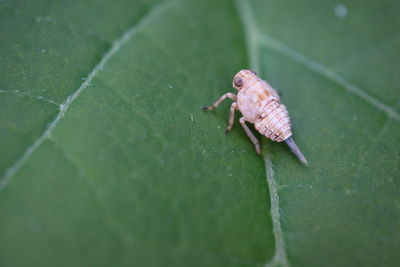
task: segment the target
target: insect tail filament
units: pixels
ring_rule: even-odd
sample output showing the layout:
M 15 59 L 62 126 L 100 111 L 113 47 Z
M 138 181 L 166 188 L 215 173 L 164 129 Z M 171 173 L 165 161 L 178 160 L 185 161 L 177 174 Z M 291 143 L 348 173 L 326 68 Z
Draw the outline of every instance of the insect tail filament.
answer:
M 294 154 L 298 157 L 301 162 L 307 166 L 308 164 L 307 160 L 306 159 L 294 141 L 292 137 L 290 137 L 284 140 L 285 142 L 290 148 Z

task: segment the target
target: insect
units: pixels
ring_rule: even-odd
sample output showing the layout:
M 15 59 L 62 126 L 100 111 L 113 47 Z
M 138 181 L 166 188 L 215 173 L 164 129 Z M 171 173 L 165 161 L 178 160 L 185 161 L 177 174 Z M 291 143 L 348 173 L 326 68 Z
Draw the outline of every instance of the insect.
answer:
M 253 142 L 257 154 L 261 154 L 259 141 L 245 123 L 248 122 L 253 123 L 256 130 L 268 138 L 274 141 L 280 142 L 284 141 L 303 164 L 307 165 L 307 161 L 294 141 L 292 137 L 291 124 L 288 112 L 285 106 L 280 103 L 280 97 L 276 90 L 271 87 L 267 82 L 259 78 L 255 72 L 251 70 L 241 70 L 235 75 L 232 83 L 234 88 L 238 90 L 238 95 L 229 92 L 223 95 L 213 105 L 203 107 L 203 110 L 212 110 L 218 107 L 221 102 L 227 98 L 234 100 L 230 108 L 229 125 L 224 133 L 231 131 L 234 121 L 234 114 L 237 110 L 241 112 L 243 116 L 238 120 L 249 138 Z

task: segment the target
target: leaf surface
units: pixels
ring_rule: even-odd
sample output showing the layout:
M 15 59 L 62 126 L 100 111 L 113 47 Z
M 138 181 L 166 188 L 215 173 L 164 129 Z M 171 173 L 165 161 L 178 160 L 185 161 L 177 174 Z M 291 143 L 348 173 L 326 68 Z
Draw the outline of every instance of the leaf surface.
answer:
M 1 50 L 0 115 L 0 266 L 259 266 L 263 265 L 296 266 L 391 266 L 398 262 L 400 207 L 399 191 L 400 111 L 396 57 L 399 53 L 398 18 L 394 1 L 367 2 L 362 5 L 329 2 L 249 1 L 87 1 L 0 2 Z M 294 138 L 311 164 L 304 168 L 283 144 L 264 142 L 264 159 L 259 158 L 239 125 L 227 136 L 223 134 L 228 118 L 229 100 L 215 111 L 204 113 L 200 107 L 211 103 L 224 93 L 231 90 L 231 77 L 241 68 L 254 68 L 283 94 L 282 98 L 290 112 L 294 128 Z
M 5 32 L 4 42 L 9 51 L 2 51 L 6 63 L 1 86 L 8 92 L 0 95 L 2 103 L 2 148 L 2 190 L 0 194 L 0 264 L 8 266 L 95 266 L 126 265 L 145 266 L 236 265 L 260 265 L 273 256 L 273 239 L 267 190 L 262 162 L 253 152 L 242 132 L 236 130 L 227 138 L 223 133 L 226 124 L 228 103 L 214 113 L 205 114 L 200 107 L 213 101 L 230 88 L 230 78 L 237 69 L 246 64 L 243 36 L 233 2 L 212 3 L 214 9 L 208 10 L 212 1 L 120 2 L 116 4 L 104 1 L 95 11 L 90 1 L 71 3 L 42 3 L 43 7 L 18 6 L 14 3 L 4 4 L 2 20 L 4 25 L 19 24 Z M 57 104 L 45 103 L 42 98 L 50 99 Z M 15 79 L 14 75 L 22 75 L 23 79 Z M 230 16 L 220 16 L 225 11 Z
M 294 124 L 294 138 L 309 161 L 309 168 L 302 167 L 283 145 L 274 143 L 266 154 L 265 163 L 271 192 L 275 193 L 279 205 L 272 221 L 279 221 L 277 251 L 281 253 L 273 260 L 272 264 L 303 266 L 394 266 L 399 260 L 400 194 L 399 172 L 400 168 L 400 129 L 398 77 L 399 62 L 396 57 L 400 52 L 398 27 L 400 18 L 395 12 L 398 3 L 391 1 L 344 2 L 340 4 L 330 1 L 256 1 L 244 2 L 238 1 L 246 31 L 252 67 L 283 93 L 283 102 L 287 105 Z

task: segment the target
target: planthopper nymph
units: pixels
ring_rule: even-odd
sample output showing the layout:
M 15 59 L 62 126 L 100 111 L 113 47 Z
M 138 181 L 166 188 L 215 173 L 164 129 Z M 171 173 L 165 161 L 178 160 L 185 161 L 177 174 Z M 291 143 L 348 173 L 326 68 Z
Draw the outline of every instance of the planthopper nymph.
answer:
M 280 142 L 284 141 L 303 164 L 307 165 L 307 160 L 295 143 L 292 137 L 290 118 L 286 107 L 280 103 L 280 97 L 275 89 L 274 89 L 265 81 L 259 78 L 255 72 L 250 70 L 241 70 L 234 76 L 233 83 L 233 87 L 238 90 L 238 94 L 227 93 L 222 96 L 212 105 L 203 107 L 204 110 L 214 110 L 224 99 L 229 98 L 233 100 L 230 110 L 229 123 L 225 133 L 227 133 L 232 129 L 234 121 L 234 114 L 237 109 L 244 115 L 238 120 L 248 136 L 253 143 L 258 154 L 261 153 L 258 139 L 257 139 L 245 123 L 248 122 L 253 123 L 256 130 L 268 138 L 274 141 Z

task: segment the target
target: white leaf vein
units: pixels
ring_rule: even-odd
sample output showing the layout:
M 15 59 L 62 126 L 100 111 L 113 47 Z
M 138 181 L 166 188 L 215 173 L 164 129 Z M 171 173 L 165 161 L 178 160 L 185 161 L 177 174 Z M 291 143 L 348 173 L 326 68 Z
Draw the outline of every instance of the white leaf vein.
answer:
M 270 150 L 268 149 L 264 154 L 264 161 L 266 172 L 266 179 L 269 189 L 270 204 L 271 204 L 270 212 L 272 221 L 275 244 L 275 252 L 273 258 L 264 264 L 266 266 L 281 266 L 286 267 L 290 266 L 286 253 L 285 244 L 280 218 L 280 211 L 278 191 L 278 186 L 273 168 L 272 162 L 270 156 Z M 260 67 L 258 51 L 260 41 L 260 37 L 249 2 L 242 0 L 237 0 L 236 2 L 238 11 L 244 27 L 246 38 L 246 43 L 248 51 L 249 63 L 251 68 L 256 71 L 260 71 Z
M 32 145 L 27 148 L 21 157 L 14 162 L 3 174 L 0 179 L 0 190 L 4 188 L 8 184 L 11 179 L 21 168 L 31 156 L 42 144 L 46 139 L 50 137 L 52 133 L 71 105 L 91 83 L 95 76 L 102 70 L 104 66 L 110 59 L 114 55 L 120 50 L 123 45 L 125 45 L 140 28 L 151 19 L 156 16 L 165 9 L 166 5 L 171 1 L 167 1 L 162 4 L 157 5 L 153 8 L 145 15 L 143 16 L 141 20 L 126 31 L 118 38 L 112 42 L 111 48 L 107 51 L 85 80 L 76 91 L 65 100 L 63 104 L 60 105 L 60 110 L 54 120 L 50 122 L 42 134 L 34 141 Z

